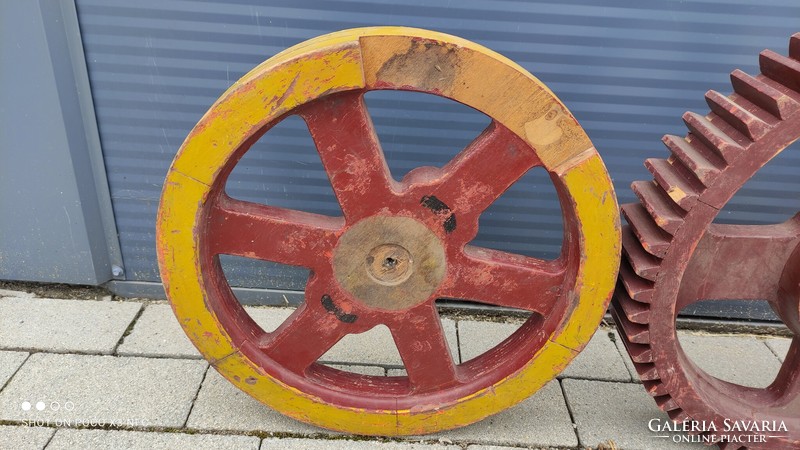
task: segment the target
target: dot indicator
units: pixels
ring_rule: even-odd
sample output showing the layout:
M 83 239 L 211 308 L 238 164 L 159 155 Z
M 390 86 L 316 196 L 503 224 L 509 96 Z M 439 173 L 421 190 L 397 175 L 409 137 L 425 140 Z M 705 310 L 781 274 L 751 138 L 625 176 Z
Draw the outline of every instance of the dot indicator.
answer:
M 44 410 L 46 406 L 44 402 L 40 401 L 36 403 L 36 408 L 38 411 L 42 411 Z
M 29 411 L 31 408 L 31 403 L 27 401 L 26 401 L 21 404 L 21 406 L 22 410 L 27 411 Z

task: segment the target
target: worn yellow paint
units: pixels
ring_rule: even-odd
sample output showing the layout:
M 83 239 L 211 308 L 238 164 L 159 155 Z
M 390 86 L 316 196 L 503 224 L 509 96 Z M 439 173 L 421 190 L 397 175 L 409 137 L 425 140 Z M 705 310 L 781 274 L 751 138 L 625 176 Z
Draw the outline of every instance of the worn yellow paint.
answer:
M 677 203 L 681 202 L 683 199 L 687 197 L 687 194 L 681 189 L 677 187 L 672 188 L 668 190 L 668 195 Z
M 259 132 L 269 122 L 302 104 L 324 95 L 364 87 L 358 42 L 340 44 L 322 53 L 311 48 L 306 52 L 291 52 L 273 61 L 273 65 L 258 67 L 245 76 L 248 81 L 234 85 L 214 104 L 188 136 L 171 168 L 205 184 L 213 183 L 219 170 L 241 144 Z
M 472 423 L 509 407 L 528 397 L 554 378 L 555 374 L 560 373 L 578 353 L 549 341 L 524 369 L 492 386 L 450 404 L 443 404 L 440 409 L 423 413 L 406 410 L 367 410 L 332 405 L 289 386 L 261 371 L 243 353 L 236 353 L 215 364 L 215 368 L 226 378 L 242 390 L 290 417 L 326 428 L 364 435 L 416 435 L 454 428 Z M 245 378 L 250 377 L 248 382 L 242 382 Z
M 171 167 L 164 185 L 157 224 L 157 247 L 162 279 L 178 320 L 194 344 L 224 377 L 247 393 L 284 414 L 320 426 L 353 433 L 373 435 L 397 435 L 420 434 L 463 426 L 498 412 L 528 397 L 561 372 L 591 337 L 604 312 L 616 278 L 620 247 L 619 220 L 613 189 L 603 164 L 582 129 L 548 88 L 515 63 L 476 44 L 440 33 L 399 27 L 377 27 L 342 31 L 308 41 L 273 57 L 240 79 L 215 103 L 188 136 Z M 483 390 L 430 411 L 361 410 L 328 403 L 284 383 L 259 368 L 234 346 L 205 300 L 205 274 L 199 260 L 200 233 L 196 233 L 202 207 L 222 167 L 234 156 L 235 150 L 269 123 L 297 106 L 333 92 L 376 86 L 378 75 L 400 77 L 383 82 L 415 82 L 487 113 L 533 145 L 549 170 L 561 177 L 582 226 L 580 249 L 582 257 L 575 304 L 562 326 L 520 371 Z M 409 62 L 421 62 L 419 52 L 411 51 L 413 39 L 421 39 L 456 54 L 450 68 L 448 84 L 436 85 L 436 77 L 420 78 L 419 72 L 405 70 L 398 59 L 381 71 L 394 54 L 411 55 Z
M 231 344 L 226 332 L 221 328 L 215 314 L 205 305 L 201 270 L 198 259 L 197 243 L 198 237 L 194 231 L 197 224 L 196 217 L 199 205 L 204 202 L 209 189 L 206 185 L 170 169 L 165 181 L 157 221 L 157 252 L 162 280 L 176 316 L 187 335 L 210 362 L 224 357 L 235 351 Z
M 619 208 L 610 178 L 600 157 L 596 152 L 588 152 L 583 155 L 578 163 L 564 168 L 559 177 L 565 185 L 580 223 L 580 251 L 582 260 L 577 277 L 577 302 L 569 319 L 558 335 L 550 340 L 573 349 L 579 350 L 584 347 L 595 331 L 607 308 L 616 282 L 621 250 L 621 232 L 618 212 Z
M 552 170 L 593 146 L 588 137 L 568 110 L 544 84 L 524 69 L 482 46 L 436 33 L 421 33 L 400 35 L 385 33 L 363 36 L 360 40 L 367 87 L 378 88 L 386 86 L 411 86 L 451 98 L 483 112 L 513 131 L 532 146 L 546 169 Z

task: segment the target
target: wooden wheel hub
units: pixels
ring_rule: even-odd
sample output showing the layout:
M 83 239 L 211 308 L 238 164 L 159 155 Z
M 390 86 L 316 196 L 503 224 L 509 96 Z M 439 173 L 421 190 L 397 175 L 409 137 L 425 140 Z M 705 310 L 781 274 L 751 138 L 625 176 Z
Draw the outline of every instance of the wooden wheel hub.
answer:
M 441 283 L 446 271 L 444 249 L 440 240 L 430 229 L 418 221 L 407 217 L 372 216 L 357 223 L 343 234 L 334 250 L 333 263 L 334 274 L 339 284 L 359 301 L 368 307 L 389 310 L 406 309 L 426 301 Z

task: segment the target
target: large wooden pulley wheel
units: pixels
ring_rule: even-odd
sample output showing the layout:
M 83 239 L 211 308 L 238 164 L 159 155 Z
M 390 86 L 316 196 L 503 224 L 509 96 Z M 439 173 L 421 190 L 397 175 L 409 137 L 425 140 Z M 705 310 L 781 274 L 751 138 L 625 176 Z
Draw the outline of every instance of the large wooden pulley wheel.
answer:
M 407 28 L 383 27 L 349 30 L 310 40 L 269 59 L 234 84 L 211 108 L 187 137 L 167 176 L 159 210 L 157 237 L 161 275 L 179 322 L 199 350 L 224 377 L 255 398 L 289 416 L 327 428 L 359 434 L 401 435 L 426 433 L 469 424 L 523 400 L 558 374 L 587 343 L 605 312 L 615 282 L 621 245 L 616 199 L 604 165 L 585 133 L 561 102 L 544 85 L 512 61 L 468 41 L 439 33 Z M 392 179 L 362 98 L 366 91 L 381 89 L 411 90 L 447 97 L 490 115 L 492 124 L 443 168 L 416 168 L 399 182 Z M 337 218 L 243 202 L 226 196 L 224 188 L 227 176 L 252 143 L 289 114 L 301 117 L 307 124 L 344 215 Z M 537 165 L 547 169 L 558 193 L 565 225 L 563 248 L 559 259 L 543 260 L 468 245 L 477 234 L 479 214 L 526 172 Z M 310 268 L 304 303 L 275 331 L 265 332 L 245 312 L 232 293 L 217 259 L 222 253 Z M 477 358 L 458 365 L 450 356 L 434 301 L 442 297 L 522 309 L 535 314 L 508 339 Z M 408 374 L 401 377 L 368 376 L 338 370 L 316 361 L 345 335 L 364 332 L 381 323 L 389 328 Z

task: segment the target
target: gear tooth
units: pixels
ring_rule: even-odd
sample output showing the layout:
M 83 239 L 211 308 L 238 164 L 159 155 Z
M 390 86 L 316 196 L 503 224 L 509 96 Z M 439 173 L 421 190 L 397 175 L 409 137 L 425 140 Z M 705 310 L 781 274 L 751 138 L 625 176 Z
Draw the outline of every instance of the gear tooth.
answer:
M 731 82 L 735 92 L 755 105 L 765 110 L 775 117 L 782 119 L 786 119 L 800 108 L 800 104 L 787 95 L 774 88 L 761 80 L 738 69 L 731 73 Z
M 770 50 L 763 50 L 759 56 L 759 63 L 761 71 L 766 77 L 779 83 L 796 91 L 800 91 L 800 61 L 784 56 Z
M 796 33 L 790 37 L 789 52 L 789 56 L 794 59 L 800 60 L 800 32 Z
M 634 363 L 639 364 L 648 364 L 653 362 L 652 350 L 650 346 L 642 344 L 631 343 L 626 348 L 631 359 Z
M 665 159 L 647 159 L 644 164 L 653 175 L 656 181 L 665 191 L 672 200 L 685 210 L 691 209 L 695 204 L 699 195 L 703 190 L 702 184 L 692 176 L 688 176 Z
M 649 334 L 649 328 L 645 325 L 637 324 L 630 321 L 626 318 L 624 314 L 617 312 L 623 308 L 613 299 L 615 310 L 613 317 L 622 334 L 624 334 L 623 341 L 628 341 L 625 343 L 642 344 L 648 344 L 650 339 Z
M 633 362 L 634 366 L 642 382 L 649 381 L 661 380 L 656 367 L 654 363 L 639 363 Z
M 699 139 L 692 139 L 692 143 L 681 137 L 671 135 L 667 135 L 662 138 L 662 142 L 666 145 L 676 159 L 693 173 L 705 186 L 709 186 L 724 167 L 725 163 L 712 151 L 707 148 Z
M 631 227 L 637 237 L 646 251 L 662 259 L 670 245 L 670 235 L 660 228 L 650 216 L 642 205 L 638 203 L 631 203 L 622 206 L 621 210 Z
M 652 181 L 636 181 L 631 184 L 632 189 L 650 215 L 659 227 L 671 234 L 674 234 L 683 222 L 684 212 L 669 196 Z
M 730 442 L 719 442 L 717 443 L 719 450 L 739 450 L 746 449 L 746 447 L 742 446 L 738 443 Z
M 643 385 L 648 393 L 652 396 L 656 396 L 668 394 L 668 390 L 667 390 L 665 385 L 659 380 L 649 380 L 647 381 L 643 381 Z
M 666 395 L 654 396 L 653 397 L 661 410 L 665 411 L 671 411 L 679 409 L 680 407 L 675 401 L 669 394 L 664 394 Z
M 690 132 L 687 138 L 691 143 L 695 138 L 699 139 L 704 145 L 716 153 L 725 161 L 729 163 L 732 161 L 742 152 L 743 148 L 734 138 L 720 128 L 721 124 L 718 125 L 707 118 L 694 112 L 686 112 L 683 116 L 683 120 Z
M 621 288 L 618 286 L 615 292 L 615 298 L 621 310 L 628 319 L 629 321 L 640 324 L 648 324 L 650 316 L 650 308 L 648 304 L 634 300 L 628 293 L 626 288 Z
M 712 112 L 727 122 L 750 139 L 754 141 L 766 134 L 770 127 L 767 123 L 735 102 L 730 98 L 716 91 L 710 90 L 705 95 L 706 101 Z
M 649 303 L 652 298 L 653 292 L 653 282 L 638 276 L 635 273 L 628 262 L 623 260 L 620 265 L 620 279 L 625 290 L 630 298 L 640 303 Z M 640 323 L 647 323 L 645 322 L 637 322 Z
M 681 409 L 673 409 L 675 410 L 666 411 L 668 415 L 673 422 L 680 422 L 689 421 L 693 419 Z
M 627 259 L 635 273 L 641 277 L 653 281 L 656 279 L 657 274 L 660 267 L 661 259 L 645 251 L 631 229 L 627 224 L 622 227 L 622 235 L 623 251 L 627 257 Z
M 611 314 L 619 331 L 619 335 L 622 342 L 631 358 L 634 367 L 642 382 L 656 382 L 661 379 L 654 363 L 645 361 L 653 361 L 650 345 L 633 343 L 626 334 L 621 324 L 623 320 L 618 312 L 619 306 L 612 301 Z

